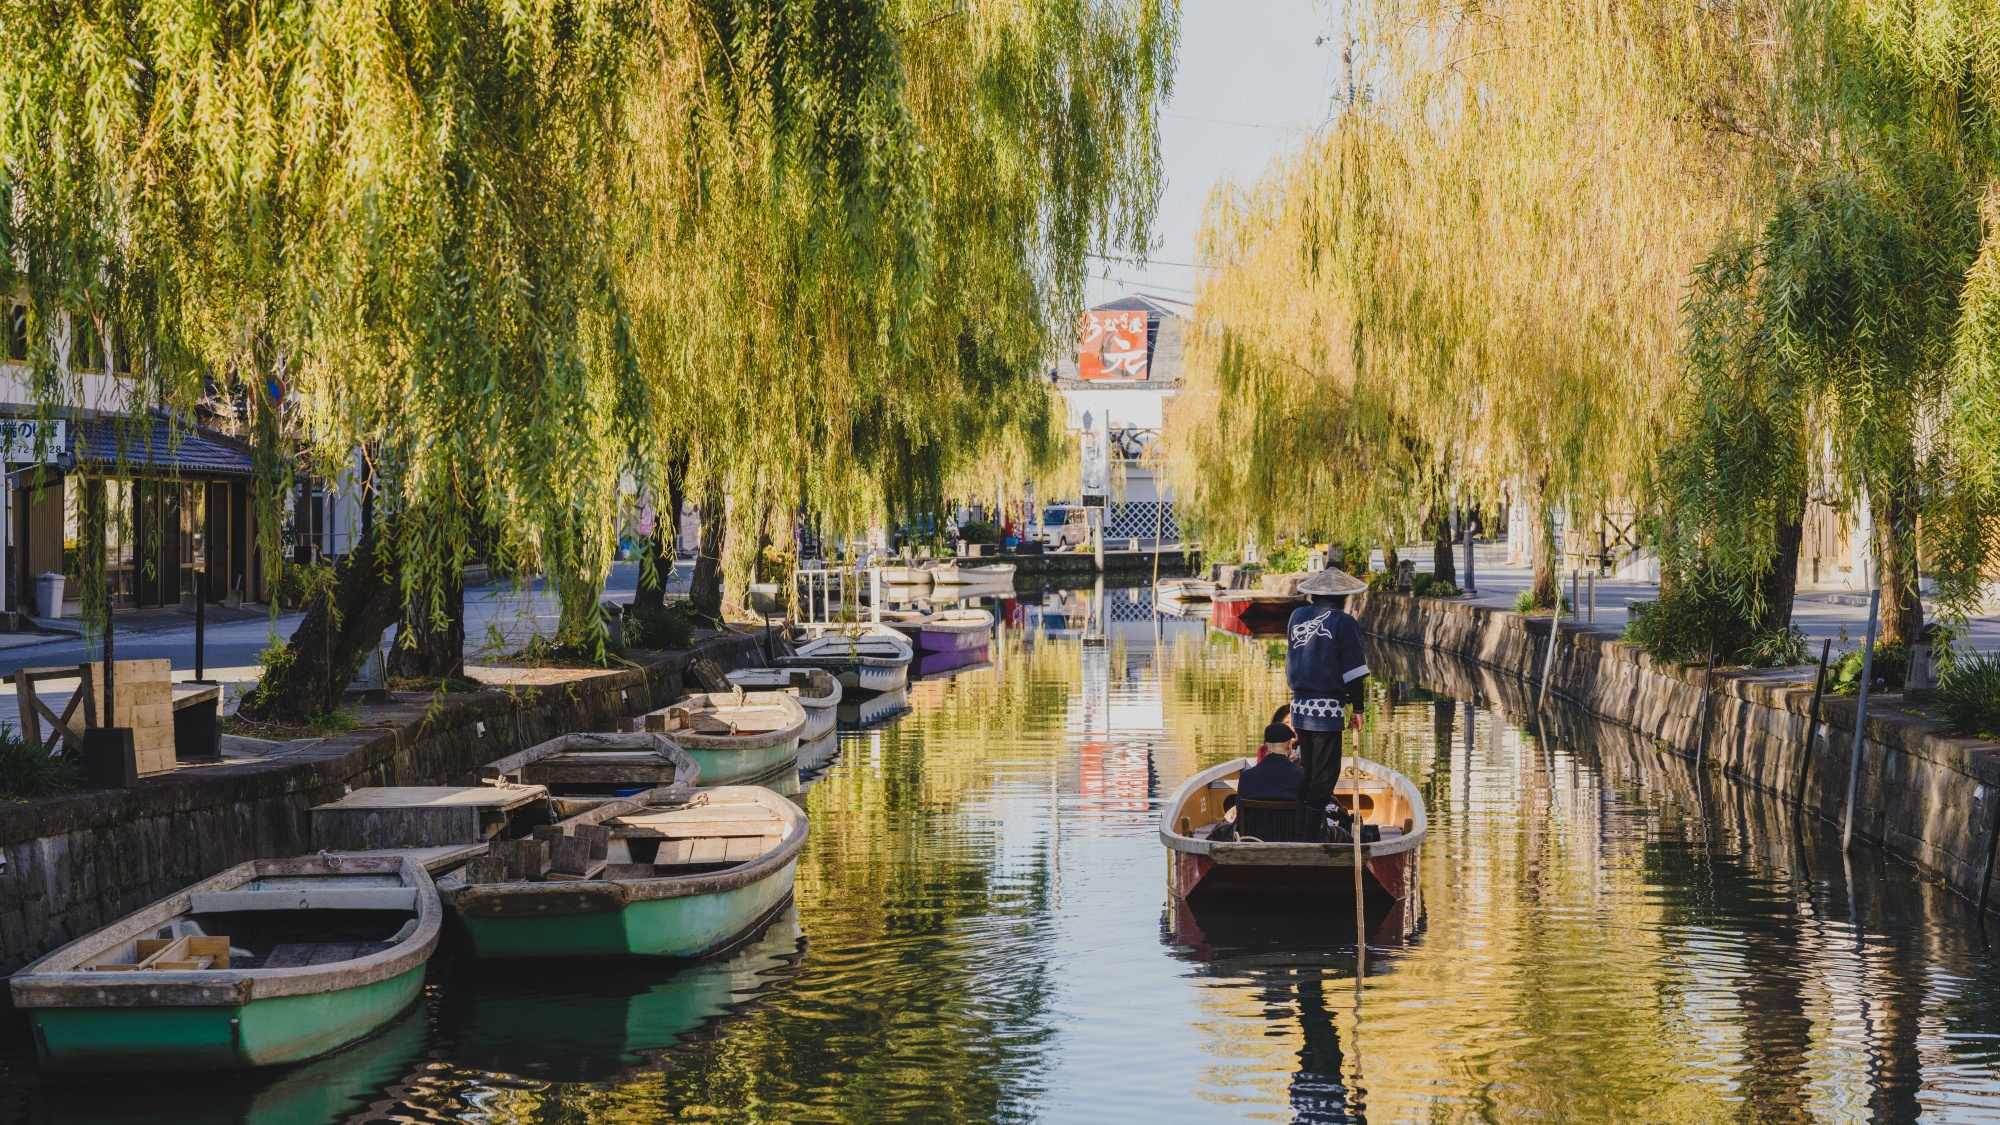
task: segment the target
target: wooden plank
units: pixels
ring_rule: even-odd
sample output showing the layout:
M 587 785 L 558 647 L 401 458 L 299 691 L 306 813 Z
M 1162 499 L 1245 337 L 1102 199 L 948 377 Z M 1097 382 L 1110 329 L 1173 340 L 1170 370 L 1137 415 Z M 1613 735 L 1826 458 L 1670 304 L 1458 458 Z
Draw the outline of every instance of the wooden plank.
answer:
M 590 841 L 574 836 L 559 836 L 549 842 L 550 859 L 549 872 L 581 876 L 589 869 L 591 862 Z
M 414 808 L 448 806 L 490 808 L 510 810 L 547 796 L 545 788 L 537 785 L 513 786 L 482 785 L 466 787 L 431 786 L 427 787 L 369 787 L 355 790 L 336 801 L 315 807 L 314 811 L 337 809 L 390 808 Z
M 654 864 L 683 864 L 689 862 L 693 851 L 694 841 L 690 839 L 675 839 L 663 843 L 655 857 Z
M 723 861 L 726 853 L 726 842 L 721 838 L 707 837 L 693 841 L 693 849 L 689 861 L 698 863 Z
M 596 878 L 602 874 L 608 865 L 604 859 L 589 861 L 580 872 L 560 872 L 552 869 L 546 878 L 551 882 L 586 880 Z
M 192 892 L 189 897 L 189 912 L 199 914 L 246 911 L 301 910 L 418 910 L 418 893 L 415 887 L 302 887 L 298 888 Z
M 463 881 L 470 885 L 507 882 L 507 864 L 505 860 L 495 856 L 482 856 L 467 862 L 463 870 Z
M 746 837 L 731 837 L 726 840 L 724 859 L 733 862 L 744 862 L 757 858 L 776 846 L 779 838 L 774 836 Z

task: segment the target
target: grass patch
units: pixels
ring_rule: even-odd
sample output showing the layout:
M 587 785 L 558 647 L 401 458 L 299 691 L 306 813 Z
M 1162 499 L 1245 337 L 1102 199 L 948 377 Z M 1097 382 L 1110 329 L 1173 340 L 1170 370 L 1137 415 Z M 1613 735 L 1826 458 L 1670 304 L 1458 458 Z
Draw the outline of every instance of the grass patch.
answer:
M 623 636 L 628 647 L 656 650 L 682 650 L 692 647 L 694 626 L 691 603 L 683 599 L 663 608 L 635 607 L 627 610 L 624 617 Z
M 0 725 L 0 798 L 15 801 L 66 794 L 81 789 L 83 781 L 82 771 L 75 759 L 61 749 L 51 754 L 6 725 Z
M 2000 741 L 2000 653 L 1968 656 L 1959 655 L 1940 679 L 1935 695 L 1936 710 L 1940 720 L 1948 729 L 1957 734 Z
M 225 717 L 222 722 L 222 733 L 280 742 L 304 738 L 321 738 L 355 729 L 359 721 L 353 712 L 338 707 L 313 716 L 301 725 L 275 722 L 256 722 L 235 714 Z
M 413 678 L 391 677 L 387 683 L 391 691 L 433 694 L 461 694 L 488 690 L 487 686 L 477 681 L 461 677 L 431 677 Z

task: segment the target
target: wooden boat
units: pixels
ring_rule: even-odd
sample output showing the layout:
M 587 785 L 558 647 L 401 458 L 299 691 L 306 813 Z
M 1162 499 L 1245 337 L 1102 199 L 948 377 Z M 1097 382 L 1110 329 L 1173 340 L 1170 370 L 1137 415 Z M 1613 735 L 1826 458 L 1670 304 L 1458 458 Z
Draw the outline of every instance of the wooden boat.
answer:
M 479 768 L 478 774 L 483 781 L 538 785 L 554 795 L 618 797 L 672 787 L 691 789 L 701 781 L 701 766 L 689 752 L 662 734 L 646 732 L 565 734 Z
M 986 566 L 969 567 L 958 564 L 946 564 L 931 569 L 931 581 L 934 586 L 1011 585 L 1017 569 L 1016 563 L 1000 563 Z
M 806 723 L 806 714 L 796 697 L 776 691 L 739 691 L 728 693 L 697 693 L 642 717 L 646 731 L 670 736 L 700 767 L 700 785 L 709 786 L 758 783 L 783 773 L 796 771 L 798 745 Z
M 1208 602 L 1223 589 L 1219 583 L 1197 578 L 1169 578 L 1159 580 L 1155 585 L 1155 598 L 1160 601 L 1195 602 Z
M 1214 593 L 1211 603 L 1211 620 L 1216 627 L 1236 634 L 1253 636 L 1283 634 L 1292 611 L 1306 603 L 1306 599 L 1295 594 L 1256 590 L 1228 590 Z
M 339 1049 L 384 1027 L 419 996 L 426 964 L 437 944 L 442 918 L 437 892 L 424 866 L 405 855 L 389 854 L 253 860 L 196 884 L 50 953 L 13 976 L 10 986 L 15 1006 L 29 1012 L 41 1065 L 54 1070 L 216 1069 L 296 1063 Z
M 895 585 L 930 585 L 932 581 L 932 573 L 920 566 L 886 566 L 878 568 L 881 581 L 886 584 Z
M 783 668 L 822 668 L 835 676 L 852 699 L 854 694 L 892 691 L 907 684 L 908 668 L 915 651 L 906 637 L 889 626 L 875 623 L 864 623 L 856 625 L 807 627 L 808 638 L 799 643 L 792 655 L 779 657 L 774 663 Z
M 676 793 L 659 793 L 660 800 L 611 802 L 538 833 L 543 849 L 515 848 L 510 855 L 481 858 L 439 881 L 439 895 L 461 920 L 477 955 L 489 958 L 564 958 L 610 956 L 697 957 L 727 948 L 790 901 L 796 858 L 806 839 L 807 817 L 794 802 L 759 786 L 726 786 L 698 790 L 683 803 Z
M 1217 824 L 1234 808 L 1236 777 L 1256 759 L 1243 757 L 1206 769 L 1189 778 L 1162 809 L 1159 836 L 1170 852 L 1170 887 L 1182 898 L 1234 893 L 1352 896 L 1356 847 L 1351 843 L 1264 842 L 1259 840 L 1213 841 L 1208 838 Z M 1359 819 L 1380 829 L 1381 841 L 1360 846 L 1369 887 L 1399 898 L 1407 895 L 1413 871 L 1407 861 L 1426 835 L 1427 823 L 1422 794 L 1407 778 L 1383 765 L 1353 757 L 1346 759 L 1334 799 L 1353 812 L 1357 783 L 1360 797 Z
M 884 622 L 904 635 L 922 653 L 951 653 L 985 648 L 990 644 L 994 619 L 990 610 L 976 608 L 942 609 L 926 613 L 909 611 L 884 615 Z
M 793 696 L 805 711 L 807 722 L 800 736 L 801 743 L 815 740 L 836 727 L 837 709 L 843 695 L 842 685 L 831 673 L 819 668 L 749 668 L 728 672 L 727 682 L 746 691 L 773 691 Z

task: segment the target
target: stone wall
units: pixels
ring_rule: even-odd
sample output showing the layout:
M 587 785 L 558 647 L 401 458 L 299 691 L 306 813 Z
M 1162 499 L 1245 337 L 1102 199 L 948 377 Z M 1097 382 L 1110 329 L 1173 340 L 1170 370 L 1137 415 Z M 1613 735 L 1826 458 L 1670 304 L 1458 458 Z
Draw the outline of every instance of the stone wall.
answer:
M 1728 779 L 1796 801 L 1823 818 L 1838 822 L 1843 815 L 1857 710 L 1855 698 L 1828 695 L 1812 746 L 1806 745 L 1812 694 L 1812 668 L 1716 673 L 1711 690 L 1706 668 L 1657 661 L 1636 646 L 1620 642 L 1614 628 L 1564 621 L 1558 631 L 1547 689 L 1552 709 L 1559 701 L 1648 738 L 1659 750 L 1692 759 Z M 1854 814 L 1854 835 L 1914 864 L 1923 874 L 1968 897 L 1978 898 L 1996 836 L 1996 792 L 2000 792 L 2000 743 L 1946 736 L 1931 720 L 1898 710 L 1899 695 L 1873 697 L 1862 744 Z M 1536 714 L 1549 653 L 1550 620 L 1457 603 L 1378 593 L 1351 598 L 1350 608 L 1367 632 L 1388 640 L 1469 661 L 1505 678 L 1461 685 L 1481 699 L 1503 698 L 1521 713 Z
M 635 668 L 603 673 L 579 672 L 577 678 L 545 686 L 442 697 L 406 695 L 400 703 L 362 707 L 359 728 L 280 758 L 185 768 L 124 790 L 100 790 L 0 807 L 0 971 L 11 972 L 42 954 L 190 884 L 248 860 L 309 852 L 309 808 L 370 785 L 470 784 L 476 767 L 569 731 L 612 730 L 619 719 L 665 706 L 684 694 L 683 674 L 692 655 L 707 655 L 727 669 L 762 663 L 753 637 L 729 636 L 703 641 L 694 652 L 643 657 Z

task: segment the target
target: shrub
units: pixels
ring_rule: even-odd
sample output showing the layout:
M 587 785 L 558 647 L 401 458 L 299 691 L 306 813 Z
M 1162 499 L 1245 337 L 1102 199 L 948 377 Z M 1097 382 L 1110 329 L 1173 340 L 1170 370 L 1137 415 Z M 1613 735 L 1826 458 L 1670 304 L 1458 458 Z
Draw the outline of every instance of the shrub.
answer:
M 1412 593 L 1419 597 L 1438 598 L 1458 597 L 1462 591 L 1452 582 L 1440 579 L 1432 574 L 1419 572 L 1412 576 Z
M 651 649 L 686 649 L 692 646 L 693 623 L 691 602 L 681 601 L 663 608 L 635 607 L 627 610 L 624 620 L 624 640 L 628 647 Z
M 999 530 L 992 521 L 974 520 L 960 525 L 959 538 L 970 544 L 996 544 L 999 540 Z
M 72 792 L 81 787 L 83 780 L 80 769 L 73 758 L 61 750 L 51 754 L 18 733 L 10 726 L 0 725 L 0 798 L 17 801 Z
M 1309 559 L 1309 551 L 1304 546 L 1289 546 L 1272 551 L 1266 556 L 1265 567 L 1268 573 L 1279 574 L 1295 573 L 1305 570 Z
M 1957 734 L 2000 740 L 2000 653 L 1957 657 L 1939 681 L 1935 697 L 1938 716 L 1948 729 Z
M 1372 592 L 1396 592 L 1398 587 L 1395 573 L 1388 570 L 1369 572 L 1367 586 L 1368 590 Z
M 1871 692 L 1899 690 L 1906 680 L 1908 669 L 1908 650 L 1903 644 L 1877 641 L 1872 669 L 1873 681 Z M 1858 648 L 1842 655 L 1830 670 L 1831 689 L 1838 694 L 1859 694 L 1864 653 Z
M 303 564 L 293 563 L 283 565 L 274 585 L 274 594 L 280 605 L 295 608 L 305 607 L 309 599 L 323 591 L 330 591 L 334 581 L 334 565 L 326 560 Z
M 1748 664 L 1759 639 L 1756 624 L 1737 603 L 1726 596 L 1687 581 L 1673 586 L 1655 601 L 1634 603 L 1632 619 L 1622 634 L 1624 640 L 1640 645 L 1657 659 L 1674 662 L 1699 663 L 1707 660 L 1712 629 L 1718 662 L 1726 664 Z
M 1518 614 L 1531 615 L 1549 610 L 1552 607 L 1537 602 L 1531 590 L 1523 590 L 1517 595 L 1513 605 L 1513 611 Z M 1567 594 L 1559 593 L 1559 599 L 1565 615 L 1573 613 L 1574 605 Z

